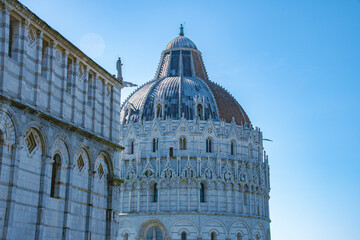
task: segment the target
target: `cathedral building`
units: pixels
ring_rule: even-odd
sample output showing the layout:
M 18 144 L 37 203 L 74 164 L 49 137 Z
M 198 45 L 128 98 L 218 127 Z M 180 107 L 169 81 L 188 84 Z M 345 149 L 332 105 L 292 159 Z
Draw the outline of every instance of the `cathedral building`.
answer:
M 125 239 L 157 240 L 164 239 L 199 240 L 270 240 L 269 213 L 269 193 L 270 187 L 268 157 L 264 152 L 262 133 L 258 128 L 254 128 L 247 114 L 237 101 L 224 88 L 209 80 L 203 61 L 201 53 L 193 42 L 185 36 L 181 26 L 180 35 L 171 41 L 162 53 L 159 65 L 154 79 L 140 87 L 123 103 L 120 114 L 120 144 L 126 148 L 121 152 L 119 177 L 125 182 L 120 186 L 119 235 Z
M 134 85 L 122 79 L 121 59 L 117 63 L 117 76 L 108 72 L 28 9 L 17 0 L 0 0 L 0 223 L 0 239 L 43 239 L 180 240 L 270 240 L 269 195 L 270 188 L 268 156 L 264 153 L 262 134 L 259 128 L 253 126 L 248 115 L 232 95 L 208 77 L 201 53 L 193 42 L 185 36 L 182 26 L 179 35 L 168 44 L 162 54 L 154 79 L 142 85 L 121 104 L 121 89 Z

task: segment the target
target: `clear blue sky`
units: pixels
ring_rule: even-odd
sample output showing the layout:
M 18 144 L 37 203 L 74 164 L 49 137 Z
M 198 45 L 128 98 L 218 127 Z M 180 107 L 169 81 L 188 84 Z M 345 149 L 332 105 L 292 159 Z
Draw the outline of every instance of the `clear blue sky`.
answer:
M 202 53 L 209 76 L 214 81 L 222 85 L 232 93 L 248 114 L 254 125 L 261 127 L 265 137 L 274 141 L 264 143 L 269 156 L 271 171 L 271 196 L 270 205 L 272 240 L 359 239 L 360 215 L 360 74 L 360 0 L 332 0 L 216 1 L 143 1 L 21 0 L 26 6 L 109 71 L 115 74 L 115 63 L 118 56 L 124 61 L 123 71 L 125 80 L 140 84 L 153 78 L 158 64 L 161 52 L 169 41 L 177 36 L 179 24 L 185 22 L 185 35 L 193 40 Z M 91 43 L 86 42 L 90 33 L 100 39 L 95 41 L 105 50 L 98 52 L 91 47 Z M 123 101 L 131 91 L 127 90 L 123 92 Z

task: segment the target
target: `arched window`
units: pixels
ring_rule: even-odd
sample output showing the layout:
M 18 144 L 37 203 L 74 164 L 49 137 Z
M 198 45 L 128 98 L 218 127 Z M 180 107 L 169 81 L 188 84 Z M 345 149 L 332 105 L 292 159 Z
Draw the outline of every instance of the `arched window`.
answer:
M 200 186 L 200 202 L 205 202 L 205 187 L 204 183 L 201 183 Z
M 203 112 L 203 108 L 201 104 L 198 104 L 197 107 L 197 117 L 201 120 L 202 120 Z
M 158 200 L 158 189 L 157 184 L 156 182 L 153 186 L 153 202 L 157 202 Z
M 230 149 L 231 155 L 234 155 L 235 153 L 235 141 L 233 140 L 231 140 L 231 144 Z
M 134 154 L 134 140 L 131 140 L 130 143 L 130 154 Z
M 158 149 L 158 138 L 154 138 L 153 141 L 153 152 L 156 152 Z
M 61 158 L 59 154 L 56 154 L 53 159 L 52 172 L 51 182 L 50 197 L 54 198 L 59 196 L 59 184 L 58 184 L 60 180 L 60 172 L 61 162 Z
M 181 235 L 181 240 L 187 240 L 187 236 L 186 232 L 182 232 Z
M 156 117 L 158 118 L 162 118 L 162 105 L 160 104 L 158 104 L 156 108 Z
M 212 151 L 212 140 L 209 136 L 206 140 L 206 152 L 207 152 L 211 153 Z
M 211 234 L 211 240 L 216 240 L 216 234 L 217 233 L 213 232 Z
M 240 232 L 238 233 L 237 234 L 237 239 L 235 240 L 243 240 L 242 235 Z
M 163 235 L 162 232 L 159 227 L 153 227 L 149 229 L 146 235 L 146 240 L 161 240 L 163 239 Z
M 123 239 L 124 240 L 128 240 L 129 238 L 128 233 L 125 233 Z
M 180 149 L 181 150 L 186 150 L 186 138 L 184 137 L 180 137 L 179 142 L 180 147 L 179 145 Z

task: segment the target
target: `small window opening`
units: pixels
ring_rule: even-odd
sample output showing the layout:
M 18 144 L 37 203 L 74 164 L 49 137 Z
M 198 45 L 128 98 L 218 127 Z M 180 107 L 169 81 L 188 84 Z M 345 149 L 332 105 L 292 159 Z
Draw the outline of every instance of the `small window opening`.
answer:
M 134 154 L 134 140 L 132 140 L 130 144 L 130 154 Z
M 241 233 L 237 233 L 237 240 L 243 240 Z
M 153 152 L 156 152 L 158 149 L 158 138 L 154 138 L 153 141 Z
M 205 187 L 203 183 L 201 183 L 200 186 L 200 202 L 205 202 Z
M 171 146 L 169 149 L 169 156 L 172 157 L 174 156 L 173 152 L 173 148 Z
M 153 202 L 157 202 L 158 200 L 158 190 L 157 183 L 155 183 L 153 189 Z
M 207 138 L 206 141 L 206 152 L 211 153 L 212 151 L 212 139 L 211 138 Z
M 202 120 L 203 112 L 203 108 L 201 104 L 198 104 L 197 107 L 197 117 L 201 120 Z
M 217 233 L 213 232 L 211 234 L 211 240 L 216 240 L 216 234 Z
M 231 141 L 231 155 L 234 155 L 235 153 L 235 152 L 234 149 L 235 151 L 234 141 Z
M 54 161 L 52 165 L 52 171 L 51 182 L 50 197 L 54 198 L 59 196 L 59 188 L 60 176 L 61 162 L 61 158 L 59 154 L 56 154 L 53 159 Z
M 125 233 L 123 239 L 124 240 L 128 240 L 128 233 Z
M 180 137 L 179 142 L 180 147 L 179 145 L 180 149 L 181 150 L 186 150 L 186 138 L 184 137 Z
M 187 236 L 186 232 L 182 232 L 181 235 L 181 240 L 187 240 Z
M 159 104 L 157 105 L 156 114 L 157 119 L 158 118 L 162 118 L 162 108 L 161 104 Z

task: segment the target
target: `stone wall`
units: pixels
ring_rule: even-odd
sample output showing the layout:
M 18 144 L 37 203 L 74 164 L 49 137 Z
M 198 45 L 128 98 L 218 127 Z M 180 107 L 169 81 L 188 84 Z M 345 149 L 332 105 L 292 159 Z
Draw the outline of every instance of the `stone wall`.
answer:
M 17 1 L 0 1 L 0 160 L 0 239 L 114 239 L 119 224 L 114 221 L 119 203 L 119 179 L 116 175 L 120 171 L 117 159 L 122 148 L 118 143 L 119 135 L 119 115 L 121 82 L 103 69 L 53 29 Z
M 167 229 L 163 234 L 164 239 L 181 239 L 182 230 L 187 232 L 187 239 L 210 239 L 211 232 L 216 232 L 216 239 L 236 239 L 240 229 L 243 240 L 253 239 L 270 240 L 269 227 L 269 193 L 270 189 L 268 157 L 263 150 L 261 130 L 257 128 L 252 128 L 222 121 L 182 120 L 164 120 L 156 119 L 152 121 L 132 122 L 122 125 L 120 129 L 120 144 L 126 147 L 121 154 L 120 169 L 120 177 L 125 183 L 121 185 L 120 196 L 120 231 L 118 235 L 124 239 L 145 239 L 147 233 L 140 225 L 150 221 L 160 221 L 163 225 L 162 230 Z M 261 231 L 254 228 L 260 224 Z

